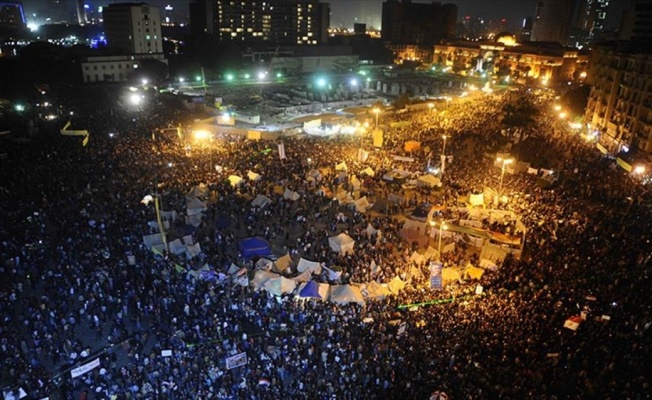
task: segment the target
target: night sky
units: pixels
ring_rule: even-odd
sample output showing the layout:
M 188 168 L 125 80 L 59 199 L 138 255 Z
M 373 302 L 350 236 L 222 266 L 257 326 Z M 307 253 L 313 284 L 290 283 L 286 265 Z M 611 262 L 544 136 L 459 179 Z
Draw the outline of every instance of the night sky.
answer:
M 442 0 L 441 3 L 455 3 L 458 7 L 458 17 L 468 15 L 472 17 L 482 17 L 488 20 L 506 18 L 509 29 L 515 29 L 521 26 L 523 19 L 528 16 L 534 16 L 536 0 Z M 384 0 L 329 0 L 324 2 L 331 4 L 331 26 L 338 27 L 351 28 L 354 22 L 360 22 L 372 27 L 380 28 L 382 4 Z M 607 28 L 618 28 L 622 10 L 628 7 L 631 0 L 612 0 L 610 10 L 608 14 Z M 187 17 L 189 0 L 149 0 L 148 3 L 162 7 L 169 3 L 175 8 L 176 14 L 183 18 Z M 45 0 L 22 0 L 28 16 L 38 9 L 43 10 L 45 4 Z M 116 2 L 125 2 L 127 1 L 99 0 L 86 0 L 96 11 L 98 6 L 105 5 Z M 68 8 L 74 12 L 75 6 L 75 0 L 60 0 L 69 3 Z M 414 3 L 432 3 L 428 0 L 413 0 Z

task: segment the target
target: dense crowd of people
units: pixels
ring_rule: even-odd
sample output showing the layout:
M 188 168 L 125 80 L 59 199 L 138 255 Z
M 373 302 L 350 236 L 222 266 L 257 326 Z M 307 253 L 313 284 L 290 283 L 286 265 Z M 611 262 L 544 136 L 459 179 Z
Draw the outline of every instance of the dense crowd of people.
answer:
M 300 137 L 282 139 L 287 158 L 281 161 L 275 143 L 219 134 L 207 145 L 151 134 L 158 127 L 183 121 L 183 112 L 163 103 L 153 116 L 105 108 L 92 110 L 90 145 L 83 147 L 71 137 L 49 138 L 33 145 L 11 148 L 0 172 L 3 222 L 0 226 L 3 283 L 0 289 L 2 382 L 15 394 L 20 386 L 31 398 L 150 399 L 427 399 L 437 390 L 453 398 L 649 398 L 652 392 L 649 375 L 651 308 L 645 291 L 650 285 L 650 194 L 647 187 L 624 173 L 574 133 L 565 131 L 550 114 L 551 97 L 522 91 L 505 92 L 462 103 L 450 103 L 444 111 L 382 116 L 386 147 L 371 151 L 371 143 L 343 138 L 319 139 Z M 480 281 L 447 284 L 441 292 L 428 289 L 428 265 L 409 260 L 412 252 L 426 250 L 401 235 L 406 214 L 423 201 L 447 207 L 462 206 L 464 196 L 495 185 L 501 171 L 494 166 L 495 154 L 506 149 L 521 161 L 537 160 L 534 166 L 554 170 L 555 182 L 546 188 L 535 174 L 508 174 L 503 182 L 507 199 L 493 205 L 517 213 L 528 231 L 522 257 L 507 256 L 496 271 L 487 270 Z M 297 299 L 295 295 L 272 296 L 268 292 L 218 279 L 196 279 L 187 273 L 205 267 L 225 276 L 232 263 L 253 273 L 255 260 L 244 259 L 237 246 L 239 239 L 253 236 L 268 239 L 277 255 L 290 254 L 295 264 L 283 273 L 289 277 L 297 275 L 296 262 L 301 256 L 342 270 L 342 276 L 333 281 L 326 271 L 312 278 L 323 283 L 353 284 L 375 280 L 383 284 L 398 276 L 409 283 L 399 294 L 361 304 Z M 141 239 L 151 231 L 156 209 L 140 202 L 148 193 L 160 196 L 162 210 L 176 210 L 180 216 L 170 221 L 168 239 L 189 235 L 201 245 L 202 253 L 191 259 L 152 252 Z M 419 175 L 438 162 L 443 133 L 447 135 L 447 163 L 441 189 L 405 187 L 383 180 L 384 173 L 399 167 Z M 516 141 L 499 121 L 505 106 L 531 103 L 542 112 Z M 207 183 L 206 208 L 198 228 L 183 223 L 187 192 L 201 183 Z M 371 204 L 392 194 L 404 201 L 364 213 L 332 199 L 340 191 L 367 196 Z M 478 264 L 478 252 L 465 245 L 441 256 L 445 265 Z M 354 253 L 340 254 L 330 250 L 328 238 L 344 231 L 356 241 Z M 262 178 L 235 186 L 226 179 L 230 175 L 246 176 L 252 170 Z M 70 370 L 99 358 L 100 366 L 72 379 Z M 228 370 L 225 359 L 245 352 L 247 364 Z M 251 200 L 262 193 L 273 201 L 264 208 L 251 207 Z M 403 143 L 419 137 L 422 150 L 406 154 Z M 564 329 L 564 322 L 574 315 L 583 316 L 578 330 Z M 287 188 L 301 195 L 297 201 L 288 201 L 282 193 Z M 345 179 L 333 167 L 343 161 L 349 168 Z M 359 161 L 359 145 L 370 151 L 368 160 Z M 319 169 L 322 180 L 308 179 L 308 171 Z M 359 176 L 363 185 L 355 191 L 350 178 Z M 367 166 L 377 172 L 373 177 L 359 174 Z M 392 128 L 388 122 L 402 119 L 410 123 Z M 485 289 L 483 295 L 474 295 L 478 282 Z M 414 162 L 396 160 L 395 155 L 412 157 Z M 371 236 L 365 229 L 370 225 L 380 233 Z M 431 305 L 401 307 L 426 301 Z

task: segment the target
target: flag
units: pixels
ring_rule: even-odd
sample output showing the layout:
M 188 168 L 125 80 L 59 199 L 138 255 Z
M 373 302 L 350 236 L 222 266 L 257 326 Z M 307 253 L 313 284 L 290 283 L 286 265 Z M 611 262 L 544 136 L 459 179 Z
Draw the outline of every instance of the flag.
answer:
M 570 316 L 565 322 L 563 326 L 563 327 L 571 330 L 576 331 L 582 321 L 581 316 Z
M 366 151 L 362 149 L 359 149 L 358 156 L 359 163 L 360 162 L 364 162 L 368 159 L 369 153 Z
M 375 129 L 373 133 L 373 143 L 374 147 L 383 147 L 384 138 L 383 133 L 383 131 L 379 129 Z
M 180 265 L 175 263 L 174 265 L 175 267 L 176 272 L 181 273 L 186 272 L 186 269 Z
M 280 143 L 279 142 L 278 147 L 279 156 L 281 160 L 286 159 L 285 149 L 284 147 L 284 143 Z
M 86 135 L 83 140 L 82 143 L 83 147 L 84 147 L 88 144 L 90 135 Z

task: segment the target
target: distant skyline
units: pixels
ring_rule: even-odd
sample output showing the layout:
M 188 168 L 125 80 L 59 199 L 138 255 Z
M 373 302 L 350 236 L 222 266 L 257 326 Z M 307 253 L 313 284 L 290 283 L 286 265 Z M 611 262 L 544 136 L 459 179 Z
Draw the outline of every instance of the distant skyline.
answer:
M 508 29 L 514 30 L 520 27 L 524 18 L 535 15 L 536 0 L 442 0 L 441 3 L 451 3 L 458 6 L 458 18 L 462 16 L 481 17 L 487 20 L 506 18 Z M 331 27 L 352 28 L 355 22 L 365 23 L 370 27 L 381 28 L 381 19 L 382 5 L 385 0 L 331 0 L 319 2 L 331 4 Z M 612 0 L 607 20 L 607 29 L 613 29 L 619 26 L 622 11 L 629 6 L 632 0 Z M 144 2 L 162 8 L 169 4 L 174 8 L 175 15 L 187 17 L 190 0 L 149 0 Z M 23 0 L 24 7 L 29 21 L 32 14 L 47 10 L 47 2 L 43 0 Z M 86 0 L 86 4 L 96 11 L 98 7 L 116 3 L 130 2 L 135 3 L 140 1 L 110 0 Z M 75 11 L 75 0 L 61 0 L 71 12 Z M 412 0 L 413 3 L 432 3 L 432 0 Z

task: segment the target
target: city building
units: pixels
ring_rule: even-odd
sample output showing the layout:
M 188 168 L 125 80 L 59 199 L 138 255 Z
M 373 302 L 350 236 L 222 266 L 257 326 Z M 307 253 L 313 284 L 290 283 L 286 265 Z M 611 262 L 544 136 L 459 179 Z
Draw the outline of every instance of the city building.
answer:
M 330 8 L 328 3 L 321 3 L 317 0 L 283 0 L 249 1 L 217 0 L 210 1 L 194 0 L 191 4 L 191 26 L 191 32 L 215 34 L 221 42 L 234 44 L 253 45 L 267 44 L 274 45 L 316 45 L 328 43 L 328 29 L 330 21 Z
M 163 52 L 162 45 L 160 9 L 144 3 L 137 4 L 133 3 L 114 3 L 103 8 L 103 15 L 104 27 L 108 45 L 110 48 L 130 54 L 158 54 Z
M 652 40 L 652 0 L 634 0 L 633 8 L 626 10 L 621 23 L 620 32 L 620 38 L 623 40 Z
M 194 37 L 198 37 L 205 34 L 212 35 L 215 33 L 214 28 L 215 18 L 214 7 L 216 3 L 215 0 L 192 0 L 189 6 L 190 27 L 191 35 Z
M 570 31 L 573 15 L 575 8 L 575 0 L 538 0 L 536 6 L 536 13 L 532 28 L 531 41 L 538 42 L 557 42 L 566 45 Z
M 4 1 L 0 3 L 0 39 L 8 38 L 26 32 L 26 22 L 23 8 L 21 2 L 8 2 Z
M 568 45 L 579 47 L 588 46 L 600 38 L 601 34 L 605 32 L 605 26 L 610 0 L 578 0 L 575 9 L 572 27 L 569 34 Z
M 453 38 L 455 34 L 457 15 L 457 6 L 453 4 L 443 4 L 434 2 L 430 4 L 418 3 L 413 3 L 409 0 L 388 0 L 383 3 L 382 10 L 382 29 L 381 38 L 385 41 L 394 44 L 427 45 L 431 46 L 443 39 Z
M 615 154 L 634 148 L 646 153 L 652 153 L 652 82 L 652 48 L 644 41 L 623 41 L 599 44 L 594 48 L 587 79 L 592 86 L 584 117 L 589 129 L 589 134 L 597 135 L 597 143 L 601 151 Z
M 402 64 L 406 62 L 429 63 L 433 56 L 433 46 L 422 46 L 411 44 L 399 44 L 389 43 L 385 46 L 394 53 L 394 64 Z
M 85 83 L 108 82 L 122 82 L 132 79 L 146 59 L 160 62 L 167 66 L 167 61 L 164 57 L 162 43 L 160 10 L 145 3 L 114 3 L 103 8 L 104 29 L 110 54 L 100 56 L 88 57 L 81 63 L 83 80 Z
M 566 82 L 582 79 L 582 72 L 586 72 L 589 55 L 574 48 L 564 47 L 557 43 L 544 42 L 540 43 L 516 43 L 514 37 L 509 35 L 502 35 L 492 42 L 481 42 L 469 41 L 447 42 L 434 46 L 433 63 L 443 67 L 450 67 L 453 72 L 464 74 L 469 74 L 486 72 L 491 75 L 508 76 L 517 80 L 538 80 L 544 84 L 556 82 Z
M 307 74 L 315 72 L 342 71 L 349 71 L 358 67 L 359 59 L 358 54 L 352 54 L 352 47 L 331 45 L 325 46 L 313 46 L 295 45 L 293 46 L 279 46 L 273 49 L 264 46 L 259 48 L 253 47 L 243 54 L 243 63 L 249 67 L 259 67 L 264 70 L 279 72 L 286 76 Z
M 79 25 L 84 25 L 88 22 L 86 14 L 85 3 L 84 5 L 84 0 L 76 0 L 77 21 Z

